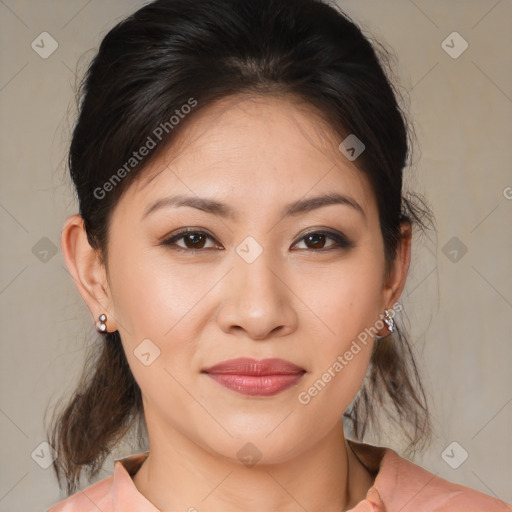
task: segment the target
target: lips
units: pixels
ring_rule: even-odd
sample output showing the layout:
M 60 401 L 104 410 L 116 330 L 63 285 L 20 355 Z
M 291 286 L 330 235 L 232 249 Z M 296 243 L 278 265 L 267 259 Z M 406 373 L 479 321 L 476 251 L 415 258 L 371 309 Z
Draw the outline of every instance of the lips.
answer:
M 251 375 L 261 376 L 270 375 L 288 375 L 304 373 L 304 369 L 286 360 L 274 358 L 270 359 L 257 360 L 248 358 L 237 358 L 219 363 L 209 368 L 203 369 L 203 372 L 214 374 L 228 374 Z
M 270 396 L 281 392 L 298 383 L 306 372 L 303 368 L 283 359 L 270 359 L 258 360 L 246 358 L 239 358 L 222 362 L 211 367 L 203 369 L 201 373 L 205 373 L 212 379 L 227 388 L 245 395 L 260 396 Z

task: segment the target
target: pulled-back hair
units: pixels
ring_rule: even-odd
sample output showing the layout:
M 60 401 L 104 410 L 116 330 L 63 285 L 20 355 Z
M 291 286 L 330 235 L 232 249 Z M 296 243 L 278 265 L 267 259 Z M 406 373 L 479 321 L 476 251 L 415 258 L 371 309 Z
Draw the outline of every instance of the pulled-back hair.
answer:
M 383 67 L 387 51 L 370 43 L 358 27 L 338 8 L 319 0 L 155 0 L 122 21 L 106 34 L 79 89 L 79 113 L 71 140 L 68 163 L 89 242 L 107 269 L 109 224 L 113 211 L 123 192 L 162 151 L 170 149 L 176 137 L 201 110 L 215 101 L 235 95 L 296 97 L 319 113 L 341 140 L 354 133 L 366 147 L 354 164 L 368 177 L 376 197 L 385 253 L 386 272 L 390 271 L 400 240 L 401 223 L 410 223 L 426 230 L 431 214 L 421 197 L 404 193 L 401 174 L 409 159 L 411 133 L 397 99 L 398 95 Z M 47 439 L 58 455 L 53 465 L 60 485 L 64 477 L 69 495 L 77 489 L 82 471 L 88 469 L 89 479 L 95 477 L 114 446 L 136 427 L 141 431 L 144 424 L 141 391 L 130 370 L 118 331 L 101 335 L 101 342 L 93 345 L 78 386 L 64 408 L 53 416 Z M 400 325 L 394 333 L 375 342 L 366 379 L 344 416 L 356 439 L 362 440 L 367 431 L 379 431 L 379 416 L 383 413 L 408 434 L 410 448 L 420 448 L 431 436 L 431 425 L 426 398 L 405 331 Z M 148 145 L 149 136 L 155 143 L 141 164 L 130 160 L 138 149 Z

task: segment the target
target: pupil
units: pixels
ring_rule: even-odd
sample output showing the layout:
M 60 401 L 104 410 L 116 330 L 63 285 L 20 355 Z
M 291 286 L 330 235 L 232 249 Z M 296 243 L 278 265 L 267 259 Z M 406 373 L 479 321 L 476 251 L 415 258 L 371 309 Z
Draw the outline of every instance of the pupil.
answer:
M 200 239 L 202 236 L 203 235 L 195 234 L 191 234 L 193 235 L 189 235 L 189 241 L 191 241 L 193 245 L 198 246 L 201 244 Z
M 313 240 L 313 244 L 315 247 L 320 243 L 321 246 L 325 238 L 325 235 L 321 234 L 312 234 L 314 235 L 309 235 L 308 238 L 309 240 Z M 315 244 L 314 240 L 320 238 L 320 242 L 317 241 Z

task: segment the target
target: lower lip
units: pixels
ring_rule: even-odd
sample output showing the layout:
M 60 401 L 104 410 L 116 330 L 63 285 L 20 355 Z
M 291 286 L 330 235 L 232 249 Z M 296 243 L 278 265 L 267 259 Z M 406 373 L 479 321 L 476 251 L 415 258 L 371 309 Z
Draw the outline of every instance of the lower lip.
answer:
M 207 375 L 222 385 L 241 394 L 255 396 L 271 396 L 281 392 L 299 382 L 304 373 L 266 375 L 262 376 L 252 375 L 228 374 L 218 374 L 208 373 Z

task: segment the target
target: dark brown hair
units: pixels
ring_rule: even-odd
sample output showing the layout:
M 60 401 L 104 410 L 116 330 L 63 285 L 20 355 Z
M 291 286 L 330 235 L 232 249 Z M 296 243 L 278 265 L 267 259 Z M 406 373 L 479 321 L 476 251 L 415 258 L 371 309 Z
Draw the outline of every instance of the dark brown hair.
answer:
M 172 146 L 172 142 L 201 109 L 215 101 L 239 94 L 297 97 L 320 114 L 341 140 L 354 133 L 366 147 L 355 163 L 369 179 L 376 196 L 385 250 L 386 269 L 390 270 L 400 239 L 400 226 L 404 221 L 428 230 L 431 214 L 421 197 L 404 194 L 402 173 L 410 153 L 409 130 L 393 85 L 383 69 L 387 51 L 369 42 L 358 26 L 336 7 L 318 0 L 157 0 L 138 10 L 109 31 L 89 67 L 79 91 L 79 115 L 72 135 L 68 163 L 90 245 L 97 251 L 107 269 L 109 221 L 120 196 L 158 154 Z M 54 468 L 60 485 L 62 475 L 67 483 L 68 495 L 77 489 L 82 471 L 88 469 L 89 480 L 96 476 L 113 447 L 137 427 L 140 443 L 144 424 L 141 391 L 133 377 L 117 331 L 105 335 L 92 348 L 77 389 L 61 412 L 55 413 L 47 440 L 57 453 Z M 378 415 L 385 413 L 406 432 L 413 449 L 430 439 L 431 427 L 426 398 L 405 332 L 399 325 L 397 331 L 374 344 L 369 370 L 361 388 L 344 417 L 359 441 L 372 426 L 379 431 Z M 134 154 L 160 126 L 158 145 L 140 164 L 126 166 Z M 176 124 L 169 120 L 192 100 L 196 103 Z

